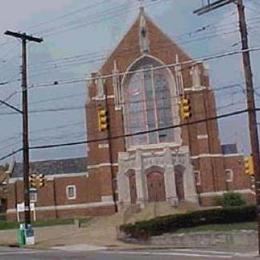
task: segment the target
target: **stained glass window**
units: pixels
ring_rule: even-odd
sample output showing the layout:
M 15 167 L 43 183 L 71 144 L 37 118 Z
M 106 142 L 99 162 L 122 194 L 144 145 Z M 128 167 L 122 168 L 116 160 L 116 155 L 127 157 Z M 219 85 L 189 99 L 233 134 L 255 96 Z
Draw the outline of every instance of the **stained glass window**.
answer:
M 131 69 L 123 85 L 124 99 L 124 112 L 125 130 L 126 134 L 133 134 L 162 128 L 166 128 L 173 125 L 173 116 L 172 109 L 174 97 L 171 94 L 170 88 L 173 87 L 172 83 L 172 79 L 167 68 L 159 69 L 153 69 L 162 65 L 154 59 L 146 57 L 135 63 L 135 64 Z M 135 135 L 127 138 L 127 145 L 132 146 L 148 144 L 154 144 L 166 142 L 174 142 L 174 129 L 166 129 L 164 130 L 156 131 Z

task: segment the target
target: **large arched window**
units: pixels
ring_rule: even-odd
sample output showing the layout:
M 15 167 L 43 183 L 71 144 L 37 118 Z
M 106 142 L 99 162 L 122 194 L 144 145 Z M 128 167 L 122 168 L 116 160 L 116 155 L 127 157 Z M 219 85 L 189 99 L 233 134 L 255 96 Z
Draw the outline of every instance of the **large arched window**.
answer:
M 148 131 L 173 125 L 172 102 L 174 98 L 171 93 L 170 88 L 173 87 L 173 81 L 169 71 L 167 68 L 157 69 L 152 69 L 154 68 L 163 65 L 149 56 L 145 56 L 134 64 L 129 71 L 129 73 L 123 83 L 124 103 L 124 114 L 125 130 L 126 134 L 131 134 L 144 131 Z M 166 129 L 168 130 L 156 131 L 128 137 L 127 142 L 128 146 L 131 146 L 147 144 L 154 144 L 174 141 L 174 129 Z

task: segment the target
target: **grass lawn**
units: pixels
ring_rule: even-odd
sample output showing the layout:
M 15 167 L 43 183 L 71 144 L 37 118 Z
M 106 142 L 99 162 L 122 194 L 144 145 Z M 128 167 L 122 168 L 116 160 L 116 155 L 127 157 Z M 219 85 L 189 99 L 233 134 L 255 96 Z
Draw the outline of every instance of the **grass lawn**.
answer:
M 207 232 L 222 231 L 226 231 L 245 230 L 257 230 L 257 226 L 256 222 L 246 222 L 242 223 L 226 224 L 219 224 L 205 225 L 189 228 L 185 228 L 179 229 L 175 232 L 178 233 L 189 233 L 194 232 L 192 233 L 199 232 Z
M 74 224 L 74 219 L 51 219 L 49 220 L 32 222 L 32 226 L 35 227 L 56 226 L 57 225 L 67 225 Z M 19 228 L 19 223 L 15 222 L 0 221 L 0 230 L 15 229 Z M 88 222 L 90 218 L 89 219 L 85 218 L 87 219 L 80 219 L 80 223 L 84 223 Z

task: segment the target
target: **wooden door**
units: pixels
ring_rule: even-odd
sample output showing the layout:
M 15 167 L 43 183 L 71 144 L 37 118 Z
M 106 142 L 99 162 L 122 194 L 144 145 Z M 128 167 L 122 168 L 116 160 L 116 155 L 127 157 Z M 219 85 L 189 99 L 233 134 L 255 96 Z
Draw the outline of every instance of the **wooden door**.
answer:
M 148 197 L 148 201 L 151 202 L 164 201 L 166 200 L 165 187 L 164 180 L 164 176 L 162 173 L 158 172 L 153 172 L 147 175 Z
M 131 204 L 136 204 L 137 197 L 136 184 L 136 180 L 135 173 L 131 173 L 129 176 L 129 180 L 130 194 Z
M 175 176 L 176 190 L 177 196 L 179 201 L 181 201 L 185 199 L 184 187 L 183 180 L 183 173 L 184 172 L 176 170 L 178 171 L 175 172 Z

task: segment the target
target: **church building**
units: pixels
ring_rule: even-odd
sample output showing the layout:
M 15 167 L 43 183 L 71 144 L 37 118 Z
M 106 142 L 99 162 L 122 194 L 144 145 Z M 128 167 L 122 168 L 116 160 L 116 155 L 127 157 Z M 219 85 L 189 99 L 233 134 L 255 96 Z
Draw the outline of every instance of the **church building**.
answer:
M 249 177 L 244 174 L 243 155 L 238 153 L 235 145 L 221 145 L 216 117 L 216 104 L 213 90 L 209 78 L 209 71 L 206 65 L 191 57 L 171 39 L 145 14 L 144 9 L 140 7 L 140 12 L 136 21 L 98 72 L 92 74 L 93 81 L 88 85 L 88 96 L 86 106 L 88 149 L 88 175 L 94 184 L 93 189 L 101 202 L 110 202 L 110 211 L 120 210 L 133 205 L 138 205 L 142 208 L 150 202 L 166 201 L 173 206 L 178 206 L 183 200 L 201 206 L 210 206 L 215 204 L 216 197 L 227 191 L 233 191 L 241 193 L 248 201 L 254 201 L 254 193 L 251 187 Z M 180 111 L 182 101 L 186 101 L 189 111 Z M 104 127 L 100 127 L 102 114 L 106 121 Z

